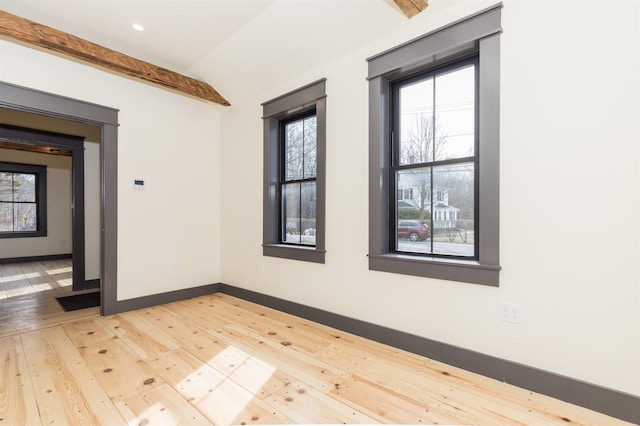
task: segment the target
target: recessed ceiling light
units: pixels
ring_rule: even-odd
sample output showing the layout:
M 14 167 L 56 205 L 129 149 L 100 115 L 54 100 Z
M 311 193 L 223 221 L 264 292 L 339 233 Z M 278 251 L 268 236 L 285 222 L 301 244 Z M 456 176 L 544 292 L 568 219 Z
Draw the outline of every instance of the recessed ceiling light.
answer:
M 134 23 L 133 25 L 132 23 L 132 28 L 137 31 L 144 31 L 144 27 L 140 24 L 138 23 Z

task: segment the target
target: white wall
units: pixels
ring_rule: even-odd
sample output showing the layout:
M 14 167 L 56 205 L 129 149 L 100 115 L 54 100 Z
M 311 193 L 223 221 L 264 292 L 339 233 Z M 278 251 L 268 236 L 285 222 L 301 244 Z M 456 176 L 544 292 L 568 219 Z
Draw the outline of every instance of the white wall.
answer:
M 71 183 L 71 157 L 49 155 L 37 153 L 4 149 L 0 149 L 0 161 L 47 166 L 47 237 L 13 238 L 0 239 L 0 258 L 28 257 L 33 256 L 67 254 L 72 252 L 71 211 L 72 188 Z
M 300 75 L 280 87 L 265 87 L 261 93 L 248 94 L 223 113 L 222 150 L 222 247 L 223 282 L 492 355 L 640 396 L 640 302 L 639 161 L 639 18 L 637 2 L 562 2 L 505 0 L 501 57 L 501 271 L 499 288 L 368 271 L 368 95 L 366 58 L 489 6 L 489 2 L 456 2 L 439 14 L 424 13 L 408 21 L 405 29 Z M 260 103 L 323 77 L 327 77 L 327 264 L 321 265 L 262 256 L 262 128 Z M 498 321 L 498 305 L 502 301 L 521 304 L 522 324 Z
M 220 114 L 217 106 L 122 77 L 73 61 L 0 39 L 0 79 L 11 83 L 119 109 L 118 148 L 118 300 L 122 300 L 220 282 L 219 198 L 220 170 L 219 146 L 220 140 Z M 132 190 L 132 180 L 144 178 L 148 188 L 143 192 Z M 183 271 L 174 271 L 175 262 L 183 262 Z

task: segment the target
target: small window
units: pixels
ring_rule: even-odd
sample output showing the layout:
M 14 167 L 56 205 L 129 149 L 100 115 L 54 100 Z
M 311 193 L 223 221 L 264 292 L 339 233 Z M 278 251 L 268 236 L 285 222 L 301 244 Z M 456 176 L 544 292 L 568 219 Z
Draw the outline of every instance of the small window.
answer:
M 40 166 L 0 162 L 0 238 L 35 237 L 47 236 L 46 205 L 46 166 Z
M 283 157 L 282 162 L 284 175 L 280 184 L 280 213 L 282 228 L 281 243 L 294 244 L 316 247 L 316 211 L 317 129 L 317 120 L 314 109 L 307 115 L 288 121 L 282 122 Z
M 324 263 L 325 255 L 325 149 L 326 107 L 325 80 L 323 79 L 277 98 L 263 104 L 264 136 L 264 198 L 263 221 L 263 255 L 320 263 Z

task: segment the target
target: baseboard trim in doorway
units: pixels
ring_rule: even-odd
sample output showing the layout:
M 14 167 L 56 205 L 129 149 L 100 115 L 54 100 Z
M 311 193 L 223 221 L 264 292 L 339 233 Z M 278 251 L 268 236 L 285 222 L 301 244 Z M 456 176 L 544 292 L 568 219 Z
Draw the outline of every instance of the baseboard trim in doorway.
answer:
M 523 388 L 615 417 L 636 424 L 640 424 L 640 397 L 635 396 L 532 367 L 396 330 L 256 292 L 221 283 L 218 288 L 220 292 L 316 322 L 432 359 Z
M 6 264 L 21 263 L 43 261 L 48 261 L 55 260 L 68 259 L 72 258 L 72 253 L 67 254 L 45 255 L 38 256 L 20 257 L 6 258 L 0 259 L 0 264 Z

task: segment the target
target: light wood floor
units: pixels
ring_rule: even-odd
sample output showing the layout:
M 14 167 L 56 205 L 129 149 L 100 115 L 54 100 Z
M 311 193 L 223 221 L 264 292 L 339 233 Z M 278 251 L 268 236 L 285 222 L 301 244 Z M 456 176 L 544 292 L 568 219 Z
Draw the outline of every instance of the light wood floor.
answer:
M 624 425 L 619 420 L 411 354 L 324 326 L 222 294 L 207 296 L 102 318 L 95 307 L 78 318 L 72 313 L 44 314 L 43 320 L 15 321 L 9 326 L 4 306 L 27 295 L 15 295 L 11 278 L 3 290 L 0 352 L 0 425 L 174 425 L 279 424 L 287 423 L 324 424 L 350 423 L 524 425 Z M 2 268 L 3 279 L 16 275 L 16 269 Z M 51 272 L 46 274 L 61 280 L 66 272 Z M 34 264 L 40 274 L 50 266 Z
M 72 260 L 67 258 L 62 260 L 0 265 L 0 337 L 11 335 L 21 332 L 59 324 L 77 319 L 93 316 L 99 313 L 99 308 L 94 308 L 65 313 L 54 298 L 58 297 L 84 293 L 80 292 L 72 293 Z M 85 292 L 97 291 L 93 289 Z

